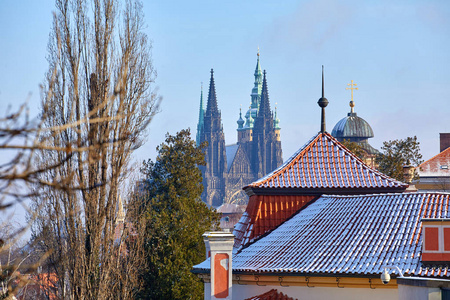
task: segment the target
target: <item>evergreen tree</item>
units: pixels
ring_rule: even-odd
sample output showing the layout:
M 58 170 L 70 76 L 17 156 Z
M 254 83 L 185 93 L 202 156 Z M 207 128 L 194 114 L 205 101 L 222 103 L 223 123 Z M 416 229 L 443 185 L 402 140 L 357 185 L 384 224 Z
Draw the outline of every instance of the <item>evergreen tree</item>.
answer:
M 381 149 L 381 153 L 377 155 L 376 162 L 379 166 L 378 169 L 387 175 L 400 181 L 404 181 L 403 168 L 404 165 L 411 164 L 416 167 L 423 162 L 420 152 L 420 144 L 417 140 L 416 136 L 403 139 L 392 140 L 383 142 L 383 145 Z M 417 179 L 417 174 L 415 176 Z
M 359 158 L 362 160 L 364 160 L 366 153 L 365 151 L 360 144 L 351 141 L 347 139 L 345 139 L 342 141 L 342 145 L 343 145 L 354 154 Z
M 144 284 L 144 289 L 140 295 L 141 298 L 150 299 L 203 299 L 203 285 L 199 278 L 190 272 L 192 266 L 201 262 L 205 257 L 205 249 L 202 234 L 206 231 L 217 228 L 220 217 L 214 210 L 207 207 L 200 198 L 203 189 L 201 172 L 197 166 L 205 164 L 203 152 L 190 137 L 190 129 L 180 131 L 174 136 L 167 134 L 165 142 L 157 147 L 158 155 L 155 162 L 151 160 L 145 161 L 142 171 L 146 178 L 142 186 L 140 193 L 145 195 L 141 199 L 144 211 L 142 222 L 145 222 L 145 245 L 147 253 L 147 265 L 143 276 Z

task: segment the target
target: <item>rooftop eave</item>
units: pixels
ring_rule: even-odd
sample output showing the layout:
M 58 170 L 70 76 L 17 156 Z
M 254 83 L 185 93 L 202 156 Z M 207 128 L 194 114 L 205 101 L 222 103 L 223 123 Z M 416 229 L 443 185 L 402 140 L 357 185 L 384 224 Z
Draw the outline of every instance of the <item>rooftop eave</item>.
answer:
M 320 272 L 301 272 L 293 271 L 289 272 L 283 271 L 269 271 L 249 269 L 233 269 L 233 275 L 248 275 L 263 274 L 267 276 L 297 276 L 320 277 L 337 277 L 335 276 L 344 277 L 355 277 L 355 276 L 363 278 L 372 278 L 374 277 L 379 278 L 381 273 L 376 272 L 372 273 L 367 273 L 335 272 L 330 272 L 326 273 Z M 197 274 L 210 274 L 210 268 L 193 268 L 190 273 Z M 399 277 L 398 275 L 393 273 L 394 274 L 390 274 L 392 279 L 395 279 Z
M 351 195 L 370 194 L 391 193 L 404 192 L 409 185 L 405 185 L 396 187 L 376 187 L 364 188 L 360 187 L 350 188 L 344 188 L 340 187 L 332 188 L 311 188 L 275 187 L 271 188 L 263 187 L 247 186 L 243 188 L 243 189 L 249 197 L 253 195 L 309 195 L 328 194 Z

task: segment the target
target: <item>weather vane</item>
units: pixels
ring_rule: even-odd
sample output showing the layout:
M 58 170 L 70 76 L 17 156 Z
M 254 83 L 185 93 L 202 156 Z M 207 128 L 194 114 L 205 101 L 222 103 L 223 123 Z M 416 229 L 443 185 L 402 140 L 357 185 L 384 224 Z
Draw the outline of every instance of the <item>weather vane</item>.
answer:
M 347 87 L 346 90 L 351 90 L 351 102 L 350 100 L 351 113 L 354 113 L 354 107 L 355 105 L 353 99 L 353 90 L 358 90 L 357 85 L 357 84 L 352 81 L 354 80 L 351 80 L 351 83 L 346 85 L 350 86 L 351 87 Z

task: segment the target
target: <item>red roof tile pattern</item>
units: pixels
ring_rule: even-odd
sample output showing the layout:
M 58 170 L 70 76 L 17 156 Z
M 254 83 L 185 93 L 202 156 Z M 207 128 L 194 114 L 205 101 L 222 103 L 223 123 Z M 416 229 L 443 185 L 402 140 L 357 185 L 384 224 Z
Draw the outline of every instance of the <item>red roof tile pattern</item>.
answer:
M 380 276 L 383 265 L 398 266 L 405 275 L 429 277 L 450 277 L 449 267 L 443 266 L 423 265 L 421 261 L 422 243 L 422 228 L 421 219 L 426 218 L 450 218 L 450 193 L 418 193 L 381 194 L 352 196 L 341 196 L 323 195 L 270 233 L 233 255 L 233 272 L 283 274 L 288 273 L 313 276 L 339 275 L 362 276 Z M 206 261 L 194 267 L 198 272 L 209 267 Z M 389 272 L 396 274 L 395 270 Z
M 324 195 L 267 235 L 242 250 L 233 257 L 233 271 L 260 273 L 286 273 L 317 274 L 378 275 L 383 271 L 381 266 L 386 265 L 398 266 L 405 275 L 444 277 L 450 277 L 447 267 L 426 267 L 421 264 L 422 239 L 421 218 L 450 218 L 449 208 L 450 194 L 446 193 L 398 193 L 388 194 L 349 196 L 332 196 Z
M 434 176 L 450 176 L 450 149 L 449 147 L 435 156 L 419 165 L 418 172 L 421 177 Z
M 249 298 L 245 299 L 248 300 L 294 300 L 294 298 L 288 296 L 282 293 L 277 291 L 276 289 L 273 289 L 263 294 Z
M 289 159 L 280 167 L 266 176 L 251 184 L 247 187 L 263 188 L 329 189 L 333 190 L 345 188 L 348 189 L 358 189 L 358 193 L 365 193 L 362 189 L 372 190 L 381 189 L 387 192 L 403 191 L 408 185 L 399 181 L 395 180 L 380 172 L 368 166 L 329 134 L 325 133 L 319 133 L 301 148 Z
M 301 208 L 312 200 L 318 196 L 311 195 L 288 195 L 278 196 L 256 195 L 252 195 L 249 200 L 248 206 L 246 211 L 236 225 L 233 233 L 235 236 L 235 241 L 234 248 L 238 250 L 249 243 L 253 241 L 258 237 L 272 230 L 281 224 L 295 213 Z

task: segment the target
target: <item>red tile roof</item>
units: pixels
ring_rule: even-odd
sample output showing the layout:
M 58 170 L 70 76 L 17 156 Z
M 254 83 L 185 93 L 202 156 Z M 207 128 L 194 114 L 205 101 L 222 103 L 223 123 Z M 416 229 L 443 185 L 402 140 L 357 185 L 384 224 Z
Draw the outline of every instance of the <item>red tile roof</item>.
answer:
M 322 196 L 271 232 L 234 255 L 233 260 L 233 272 L 270 273 L 292 273 L 314 275 L 377 275 L 381 274 L 383 265 L 398 266 L 405 275 L 443 277 L 450 277 L 448 267 L 424 266 L 421 262 L 422 241 L 421 218 L 450 218 L 449 201 L 450 203 L 450 193 L 398 193 L 388 194 L 349 196 Z M 203 263 L 195 267 L 200 269 L 209 267 Z
M 294 300 L 294 298 L 288 296 L 282 293 L 277 291 L 276 289 L 273 289 L 263 294 L 249 298 L 245 299 L 248 300 Z
M 393 179 L 382 173 L 369 167 L 328 133 L 318 133 L 279 168 L 262 178 L 246 187 L 246 189 L 252 189 L 256 194 L 258 188 L 273 189 L 287 189 L 294 193 L 300 193 L 305 194 L 309 189 L 316 193 L 318 189 L 322 192 L 336 193 L 336 190 L 348 189 L 359 194 L 366 193 L 375 193 L 379 191 L 387 192 L 404 191 L 408 185 Z
M 450 149 L 449 147 L 435 156 L 419 165 L 418 172 L 421 177 L 432 176 L 450 176 Z

